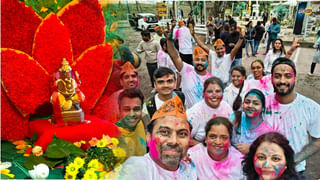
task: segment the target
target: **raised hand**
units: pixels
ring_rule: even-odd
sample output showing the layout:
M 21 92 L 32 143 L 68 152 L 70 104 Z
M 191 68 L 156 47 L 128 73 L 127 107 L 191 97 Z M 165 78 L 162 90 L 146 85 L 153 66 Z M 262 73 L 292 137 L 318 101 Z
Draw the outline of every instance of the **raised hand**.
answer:
M 299 38 L 293 37 L 293 41 L 292 46 L 293 48 L 297 48 L 301 46 L 300 45 L 299 41 L 303 40 L 301 39 L 303 38 Z

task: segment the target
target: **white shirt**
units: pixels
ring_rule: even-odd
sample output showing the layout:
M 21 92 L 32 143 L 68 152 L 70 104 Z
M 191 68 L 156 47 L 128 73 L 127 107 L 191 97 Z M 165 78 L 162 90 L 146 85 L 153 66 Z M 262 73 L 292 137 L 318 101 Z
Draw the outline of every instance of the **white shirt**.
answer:
M 274 92 L 273 85 L 271 79 L 271 74 L 264 76 L 258 80 L 255 80 L 254 78 L 247 80 L 249 87 L 248 91 L 252 89 L 257 89 L 264 93 L 265 97 L 266 96 Z
M 289 140 L 291 146 L 294 150 L 295 154 L 300 152 L 304 146 L 309 143 L 308 133 L 315 138 L 320 138 L 320 117 L 319 119 L 320 111 L 320 105 L 314 101 L 296 92 L 296 97 L 294 101 L 289 104 L 280 104 L 275 98 L 275 93 L 271 93 L 266 99 L 265 121 L 272 126 L 273 129 L 280 132 L 282 134 Z M 306 161 L 303 161 L 297 165 L 296 168 L 298 172 L 305 170 Z
M 155 103 L 157 111 L 162 105 L 165 101 L 163 101 L 159 98 L 159 94 L 157 93 L 156 92 L 154 99 L 155 97 Z M 149 114 L 147 107 L 147 103 L 149 102 L 145 102 L 143 105 L 143 107 L 142 112 L 146 114 Z M 173 91 L 172 94 L 172 98 L 178 95 Z M 150 118 L 152 118 L 151 116 Z
M 183 66 L 180 73 L 181 77 L 181 82 L 182 92 L 184 93 L 185 97 L 185 106 L 187 109 L 192 107 L 195 104 L 203 99 L 203 85 L 205 80 L 212 76 L 211 74 L 207 72 L 206 75 L 201 76 L 195 72 L 194 67 L 184 62 L 183 61 Z
M 175 36 L 175 37 L 178 41 L 179 47 L 179 52 L 183 54 L 192 54 L 192 40 L 191 42 L 192 36 L 189 30 L 186 26 L 182 26 L 176 31 Z
M 120 171 L 120 175 L 119 179 L 126 179 L 130 180 L 134 179 L 139 180 L 195 180 L 197 179 L 197 175 L 196 168 L 194 164 L 183 161 L 180 162 L 179 167 L 176 171 L 169 171 L 162 168 L 152 160 L 149 154 L 149 153 L 143 156 L 135 156 L 131 157 L 122 165 L 122 169 Z
M 232 107 L 235 99 L 237 96 L 239 92 L 240 88 L 235 87 L 232 83 L 224 90 L 223 99 L 226 102 Z M 247 82 L 245 79 L 244 83 L 243 88 L 240 94 L 240 95 L 242 99 L 242 103 L 244 99 L 244 97 L 248 91 L 249 87 Z
M 229 72 L 231 67 L 232 61 L 230 55 L 231 54 L 223 54 L 225 55 L 219 58 L 215 52 L 211 50 L 209 52 L 209 60 L 211 63 L 211 71 L 212 75 L 217 77 L 221 79 L 224 82 L 222 83 L 227 83 L 229 79 Z
M 169 53 L 167 53 L 161 49 L 158 53 L 157 56 L 157 64 L 159 69 L 160 66 L 169 68 L 175 72 L 178 72 L 174 64 L 173 63 L 173 62 L 168 54 Z
M 275 60 L 280 57 L 285 57 L 285 55 L 282 51 L 282 54 L 281 52 L 276 54 L 272 51 L 274 50 L 272 49 L 270 50 L 269 50 L 265 58 L 264 62 L 265 72 L 269 73 L 270 75 L 271 71 L 272 65 Z
M 237 180 L 244 179 L 244 177 L 242 173 L 242 168 L 241 164 L 242 158 L 243 155 L 233 147 L 231 146 L 230 145 L 228 155 L 226 159 L 222 161 L 216 161 L 212 159 L 208 153 L 207 148 L 202 143 L 196 145 L 189 149 L 188 153 L 190 156 L 191 160 L 195 163 L 197 171 L 198 177 L 201 180 Z
M 205 100 L 201 100 L 200 102 L 196 104 L 191 108 L 186 111 L 188 119 L 192 126 L 192 128 L 191 137 L 192 137 L 198 141 L 203 141 L 205 138 L 205 126 L 209 120 L 215 117 L 222 117 L 229 118 L 233 111 L 229 104 L 223 101 L 221 101 L 219 106 L 215 109 L 214 109 L 210 107 L 206 104 Z

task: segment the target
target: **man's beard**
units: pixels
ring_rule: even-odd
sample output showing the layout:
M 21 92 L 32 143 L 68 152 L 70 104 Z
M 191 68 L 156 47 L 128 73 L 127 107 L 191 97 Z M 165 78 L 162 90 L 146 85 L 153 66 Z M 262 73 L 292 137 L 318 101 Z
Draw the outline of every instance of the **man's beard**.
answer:
M 202 65 L 197 65 L 193 67 L 197 70 L 195 71 L 202 72 L 204 71 L 208 68 Z M 202 69 L 198 69 L 198 66 L 202 66 L 203 68 Z
M 291 87 L 290 84 L 281 83 L 277 83 L 279 84 L 273 85 L 274 89 L 275 92 L 280 96 L 285 96 L 291 93 L 293 90 L 295 86 L 295 82 Z M 284 85 L 288 87 L 288 90 L 286 91 L 282 91 L 278 89 L 281 85 Z
M 182 148 L 177 145 L 173 145 L 163 144 L 160 148 L 160 158 L 163 164 L 170 166 L 175 166 L 179 165 L 179 164 L 183 157 L 183 152 Z M 177 154 L 176 156 L 167 154 L 163 154 L 165 153 L 164 151 L 167 150 L 176 150 L 181 155 Z

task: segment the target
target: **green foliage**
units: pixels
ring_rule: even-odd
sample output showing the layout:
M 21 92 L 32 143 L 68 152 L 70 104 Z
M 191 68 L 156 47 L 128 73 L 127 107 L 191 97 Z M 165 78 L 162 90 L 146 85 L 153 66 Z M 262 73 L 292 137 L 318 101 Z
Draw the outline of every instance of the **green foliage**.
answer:
M 106 170 L 111 169 L 109 170 L 114 169 L 114 166 L 122 159 L 115 157 L 111 149 L 107 147 L 99 147 L 101 148 L 96 147 L 92 147 L 87 150 L 88 157 L 86 158 L 86 162 L 90 162 L 92 159 L 96 159 L 103 164 Z
M 50 13 L 56 13 L 63 7 L 70 2 L 72 1 L 70 0 L 24 0 L 25 4 L 28 6 L 32 7 L 35 12 L 40 16 L 43 18 L 47 16 Z
M 27 159 L 24 164 L 24 167 L 29 170 L 31 170 L 34 168 L 32 167 L 41 163 L 46 164 L 49 168 L 53 168 L 57 165 L 63 162 L 63 160 L 61 159 L 48 159 L 43 156 L 40 156 L 30 155 Z
M 46 157 L 56 159 L 60 159 L 65 158 L 71 154 L 76 155 L 83 155 L 85 154 L 82 149 L 67 141 L 65 141 L 54 136 L 51 143 L 49 145 L 46 150 L 46 154 L 45 152 Z
M 274 10 L 274 11 L 277 15 L 277 19 L 280 19 L 278 20 L 283 21 L 285 16 L 288 11 L 288 10 L 285 5 L 281 4 L 281 5 L 276 6 Z

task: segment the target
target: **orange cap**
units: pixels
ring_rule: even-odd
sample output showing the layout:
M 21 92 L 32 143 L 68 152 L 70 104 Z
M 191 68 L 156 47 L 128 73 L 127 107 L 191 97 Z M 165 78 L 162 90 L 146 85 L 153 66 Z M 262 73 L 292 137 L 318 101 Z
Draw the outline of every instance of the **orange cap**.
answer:
M 181 20 L 179 20 L 178 23 L 179 26 L 183 25 L 185 23 Z
M 120 75 L 121 75 L 126 72 L 133 72 L 137 73 L 137 71 L 132 64 L 128 61 L 126 63 L 121 66 L 121 68 Z
M 184 107 L 184 106 L 179 96 L 175 96 L 175 97 L 168 100 L 164 102 L 160 108 L 153 114 L 151 121 L 154 120 L 161 118 L 161 117 L 170 116 L 180 117 L 186 120 L 188 120 L 187 117 Z
M 193 57 L 196 58 L 197 58 L 204 55 L 204 56 L 208 56 L 208 55 L 202 48 L 198 47 L 196 47 L 193 52 Z
M 214 44 L 215 47 L 221 45 L 226 45 L 224 43 L 221 39 L 217 39 Z
M 161 32 L 162 28 L 161 26 L 156 26 L 154 29 L 155 31 L 160 30 Z

